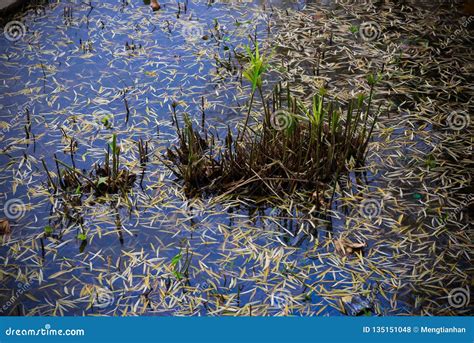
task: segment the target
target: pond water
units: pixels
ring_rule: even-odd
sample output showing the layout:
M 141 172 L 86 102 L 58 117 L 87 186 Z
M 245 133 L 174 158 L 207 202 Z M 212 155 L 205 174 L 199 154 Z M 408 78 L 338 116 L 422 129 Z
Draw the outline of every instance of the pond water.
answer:
M 260 206 L 250 199 L 208 196 L 189 199 L 182 191 L 180 183 L 162 161 L 167 148 L 178 143 L 172 113 L 175 106 L 180 122 L 187 113 L 197 125 L 203 119 L 219 134 L 243 121 L 250 86 L 238 78 L 238 70 L 224 70 L 222 60 L 237 66 L 233 51 L 241 51 L 254 35 L 268 47 L 285 27 L 284 11 L 305 12 L 307 3 L 295 1 L 214 1 L 163 2 L 161 11 L 152 12 L 146 2 L 109 1 L 85 3 L 60 1 L 33 7 L 20 16 L 25 35 L 16 41 L 0 36 L 0 120 L 2 124 L 0 186 L 3 206 L 10 223 L 12 234 L 3 236 L 0 277 L 2 302 L 11 303 L 2 314 L 57 315 L 101 314 L 130 315 L 343 315 L 346 302 L 364 310 L 365 315 L 423 313 L 418 301 L 430 296 L 430 290 L 418 288 L 420 280 L 397 275 L 404 260 L 403 274 L 420 256 L 397 257 L 398 245 L 406 244 L 405 227 L 420 228 L 420 219 L 409 215 L 433 208 L 423 182 L 403 185 L 383 181 L 381 175 L 404 178 L 387 165 L 392 156 L 408 150 L 404 159 L 394 162 L 404 168 L 411 162 L 409 153 L 422 158 L 433 145 L 423 139 L 433 131 L 432 125 L 417 125 L 416 139 L 400 147 L 398 141 L 406 138 L 413 123 L 389 118 L 380 127 L 381 134 L 375 141 L 382 142 L 391 126 L 393 145 L 368 159 L 379 165 L 361 175 L 352 172 L 353 189 L 368 187 L 356 196 L 359 201 L 378 191 L 376 211 L 384 201 L 392 206 L 385 218 L 363 227 L 353 223 L 361 217 L 357 202 L 351 209 L 341 205 L 348 194 L 338 194 L 331 222 L 317 219 L 295 206 Z M 81 169 L 85 175 L 103 160 L 114 133 L 121 147 L 120 164 L 138 175 L 133 189 L 124 196 L 111 195 L 101 199 L 85 194 L 80 201 L 66 202 L 48 186 L 48 174 L 57 175 L 56 160 Z M 337 256 L 334 239 L 354 224 L 369 250 L 355 259 Z M 147 142 L 147 163 L 140 163 L 139 142 Z M 338 6 L 330 1 L 313 4 L 329 11 Z M 321 19 L 323 27 L 333 25 L 329 16 Z M 276 74 L 268 82 L 269 87 L 279 78 Z M 452 264 L 463 266 L 463 257 Z M 431 216 L 421 222 L 432 224 Z

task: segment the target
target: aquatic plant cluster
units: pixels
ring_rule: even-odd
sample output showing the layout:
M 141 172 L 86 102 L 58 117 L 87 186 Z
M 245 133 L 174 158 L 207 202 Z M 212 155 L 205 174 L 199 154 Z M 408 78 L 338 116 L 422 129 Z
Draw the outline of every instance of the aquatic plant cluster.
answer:
M 57 180 L 54 179 L 54 175 L 51 174 L 43 160 L 42 163 L 52 189 L 56 192 L 60 189 L 67 193 L 81 194 L 84 192 L 89 193 L 92 189 L 97 196 L 121 192 L 124 196 L 133 185 L 136 179 L 136 175 L 125 168 L 121 168 L 120 163 L 120 147 L 117 142 L 117 137 L 114 133 L 111 138 L 111 142 L 107 146 L 107 150 L 105 154 L 105 160 L 103 164 L 97 164 L 87 177 L 79 168 L 72 167 L 61 161 L 55 156 L 55 160 L 57 169 Z M 146 153 L 143 147 L 143 142 L 141 141 L 141 146 L 139 144 L 141 164 L 145 163 Z M 71 154 L 71 160 L 75 165 L 73 154 Z M 63 166 L 62 170 L 60 166 Z
M 307 190 L 316 201 L 318 210 L 321 203 L 329 203 L 324 207 L 330 207 L 330 199 L 323 199 L 323 193 L 333 181 L 336 181 L 341 172 L 346 172 L 346 162 L 353 161 L 354 166 L 361 166 L 365 158 L 367 148 L 378 114 L 371 118 L 369 114 L 377 77 L 371 74 L 368 78 L 370 89 L 367 105 L 363 93 L 348 102 L 347 110 L 341 109 L 337 101 L 329 100 L 324 87 L 312 99 L 312 103 L 307 107 L 303 101 L 292 96 L 289 83 L 284 90 L 281 83 L 277 85 L 271 95 L 272 102 L 265 99 L 261 90 L 261 81 L 249 75 L 258 74 L 258 79 L 262 76 L 260 72 L 247 72 L 248 78 L 252 83 L 252 93 L 248 113 L 243 127 L 235 137 L 229 127 L 224 142 L 216 142 L 215 136 L 209 137 L 209 130 L 202 128 L 198 130 L 194 128 L 191 120 L 185 116 L 184 128 L 180 129 L 177 119 L 176 122 L 180 144 L 178 148 L 168 150 L 168 158 L 172 163 L 171 170 L 182 179 L 188 192 L 224 193 L 254 195 L 263 199 L 266 195 L 280 197 L 301 190 Z M 254 129 L 246 130 L 256 87 L 262 95 L 263 113 L 260 126 Z M 256 62 L 260 57 L 257 42 L 254 53 L 248 48 L 250 70 L 259 69 L 262 63 Z M 203 131 L 205 137 L 200 136 Z
M 472 315 L 471 297 L 473 245 L 470 212 L 472 208 L 472 84 L 470 77 L 472 34 L 454 0 L 429 8 L 392 1 L 335 1 L 328 5 L 291 3 L 289 8 L 251 3 L 194 2 L 162 3 L 160 10 L 125 0 L 118 3 L 43 4 L 13 18 L 1 38 L 0 177 L 2 214 L 0 218 L 0 308 L 3 315 L 306 315 Z

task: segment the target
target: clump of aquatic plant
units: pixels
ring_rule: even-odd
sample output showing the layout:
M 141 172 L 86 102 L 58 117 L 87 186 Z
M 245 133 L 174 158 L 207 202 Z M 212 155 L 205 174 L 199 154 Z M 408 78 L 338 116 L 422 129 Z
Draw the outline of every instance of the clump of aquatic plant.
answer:
M 117 142 L 117 137 L 114 133 L 109 144 L 108 142 L 104 163 L 95 165 L 94 169 L 88 174 L 75 167 L 72 167 L 61 161 L 55 156 L 56 165 L 58 176 L 56 183 L 43 160 L 43 166 L 46 172 L 50 186 L 56 191 L 60 189 L 65 192 L 80 195 L 94 190 L 96 195 L 100 196 L 102 195 L 119 193 L 126 194 L 128 190 L 132 187 L 136 179 L 136 174 L 132 173 L 126 168 L 120 166 L 120 147 Z
M 113 133 L 111 142 L 108 145 L 107 152 L 105 156 L 105 160 L 102 165 L 98 164 L 93 172 L 96 184 L 96 189 L 100 194 L 115 193 L 122 192 L 124 195 L 128 189 L 132 187 L 136 179 L 136 175 L 132 173 L 126 168 L 120 168 L 120 147 L 117 143 L 117 135 Z
M 236 140 L 230 128 L 224 141 L 216 141 L 214 137 L 206 140 L 193 126 L 189 118 L 185 117 L 185 127 L 182 131 L 177 124 L 180 145 L 168 151 L 169 168 L 184 181 L 185 188 L 189 192 L 229 193 L 262 196 L 273 195 L 280 197 L 302 190 L 315 199 L 318 205 L 326 203 L 323 195 L 342 172 L 346 170 L 349 163 L 355 166 L 363 164 L 367 148 L 380 108 L 374 116 L 370 115 L 373 91 L 377 78 L 373 76 L 368 79 L 371 88 L 369 96 L 361 95 L 342 106 L 336 99 L 331 100 L 324 89 L 312 96 L 310 103 L 292 96 L 290 90 L 277 85 L 273 93 L 272 112 L 266 110 L 261 124 L 253 128 L 249 134 L 241 133 L 241 138 Z
M 204 157 L 206 151 L 208 147 L 208 143 L 199 133 L 194 130 L 192 123 L 189 117 L 185 114 L 184 119 L 184 128 L 181 130 L 177 118 L 175 121 L 176 128 L 179 140 L 179 148 L 169 149 L 167 151 L 168 160 L 172 162 L 172 165 L 167 164 L 168 167 L 176 174 L 181 176 L 191 188 L 200 188 L 209 182 L 209 176 L 210 169 L 205 173 L 196 173 L 196 170 L 208 169 L 208 164 L 212 159 L 210 160 Z

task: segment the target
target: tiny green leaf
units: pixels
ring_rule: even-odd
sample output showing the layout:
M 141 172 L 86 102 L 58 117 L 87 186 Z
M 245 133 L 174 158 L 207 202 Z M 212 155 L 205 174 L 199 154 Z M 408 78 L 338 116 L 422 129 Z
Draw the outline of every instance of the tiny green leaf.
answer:
M 181 260 L 182 256 L 181 252 L 179 253 L 173 257 L 171 261 L 171 265 L 174 266 Z
M 359 30 L 360 29 L 356 26 L 352 25 L 349 29 L 351 33 L 357 33 Z

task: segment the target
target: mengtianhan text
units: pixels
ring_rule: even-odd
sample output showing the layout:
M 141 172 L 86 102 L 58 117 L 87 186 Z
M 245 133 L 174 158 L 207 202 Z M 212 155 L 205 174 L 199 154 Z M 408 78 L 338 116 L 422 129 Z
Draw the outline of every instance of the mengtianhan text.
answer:
M 466 328 L 462 327 L 428 327 L 425 326 L 421 327 L 421 333 L 433 333 L 437 334 L 450 333 L 466 333 Z

